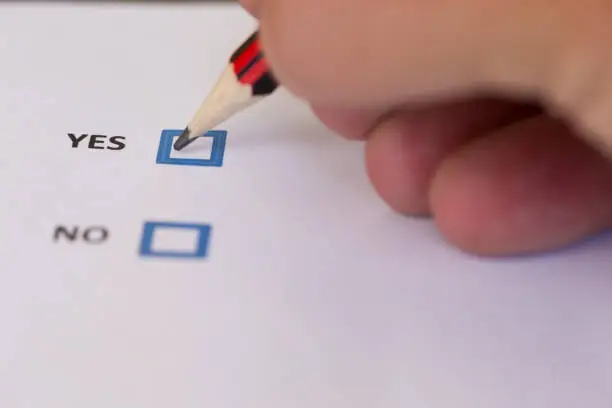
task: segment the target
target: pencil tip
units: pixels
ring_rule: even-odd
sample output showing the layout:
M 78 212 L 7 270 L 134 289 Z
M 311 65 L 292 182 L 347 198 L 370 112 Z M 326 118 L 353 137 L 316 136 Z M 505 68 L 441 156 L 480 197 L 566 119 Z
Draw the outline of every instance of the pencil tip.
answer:
M 186 127 L 178 138 L 175 142 L 173 146 L 175 150 L 179 151 L 186 147 L 187 146 L 195 140 L 195 138 L 191 138 L 191 131 L 189 127 Z

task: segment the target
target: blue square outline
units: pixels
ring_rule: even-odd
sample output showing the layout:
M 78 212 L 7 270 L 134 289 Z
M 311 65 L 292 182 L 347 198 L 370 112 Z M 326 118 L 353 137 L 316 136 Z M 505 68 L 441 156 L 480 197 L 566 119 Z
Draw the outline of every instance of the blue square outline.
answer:
M 221 130 L 212 130 L 199 137 L 213 137 L 210 159 L 184 158 L 174 158 L 170 157 L 173 147 L 173 139 L 181 134 L 184 130 L 176 129 L 163 129 L 161 134 L 156 159 L 157 164 L 179 165 L 198 166 L 221 167 L 223 164 L 227 135 L 227 131 Z
M 212 228 L 211 224 L 202 224 L 178 222 L 158 221 L 146 221 L 143 225 L 141 235 L 141 240 L 138 253 L 142 257 L 171 258 L 187 258 L 198 259 L 208 257 L 208 250 Z M 165 228 L 170 229 L 183 229 L 198 230 L 197 248 L 195 252 L 165 251 L 154 251 L 152 247 L 153 245 L 153 235 L 156 230 Z

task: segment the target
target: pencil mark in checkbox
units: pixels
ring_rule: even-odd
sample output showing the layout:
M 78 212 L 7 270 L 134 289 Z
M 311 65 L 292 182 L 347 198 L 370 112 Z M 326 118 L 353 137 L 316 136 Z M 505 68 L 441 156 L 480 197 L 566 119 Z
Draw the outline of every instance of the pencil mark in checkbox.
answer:
M 198 259 L 207 258 L 209 242 L 212 228 L 209 224 L 205 224 L 174 222 L 168 222 L 146 221 L 143 226 L 139 254 L 142 257 L 171 258 Z
M 226 142 L 227 132 L 222 130 L 212 130 L 203 135 L 191 143 L 188 148 L 180 152 L 173 149 L 174 142 L 181 134 L 183 130 L 173 129 L 164 129 L 161 134 L 156 160 L 156 164 L 218 167 L 222 167 L 224 157 Z

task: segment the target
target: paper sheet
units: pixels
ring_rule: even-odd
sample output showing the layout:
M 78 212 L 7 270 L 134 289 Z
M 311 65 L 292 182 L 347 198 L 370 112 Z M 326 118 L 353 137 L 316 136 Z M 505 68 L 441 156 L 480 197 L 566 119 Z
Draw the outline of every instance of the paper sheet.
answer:
M 558 253 L 510 260 L 477 260 L 445 244 L 430 222 L 393 215 L 373 192 L 363 171 L 362 146 L 335 138 L 318 123 L 304 106 L 283 92 L 229 121 L 212 140 L 199 139 L 197 150 L 170 156 L 159 152 L 162 137 L 182 128 L 222 70 L 229 54 L 256 25 L 238 6 L 80 6 L 3 3 L 0 7 L 0 112 L 3 143 L 0 178 L 2 189 L 0 295 L 0 407 L 5 408 L 257 408 L 549 408 L 609 408 L 612 404 L 612 242 L 608 236 Z M 69 135 L 84 139 L 74 147 Z

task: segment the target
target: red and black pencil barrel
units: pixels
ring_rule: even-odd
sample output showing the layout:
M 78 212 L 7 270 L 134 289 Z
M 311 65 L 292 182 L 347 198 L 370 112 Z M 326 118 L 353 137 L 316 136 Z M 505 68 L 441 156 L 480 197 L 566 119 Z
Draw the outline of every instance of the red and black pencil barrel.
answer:
M 230 60 L 237 78 L 240 83 L 251 86 L 253 96 L 262 96 L 270 94 L 275 91 L 278 85 L 268 66 L 260 46 L 259 33 L 256 31 L 231 55 Z

